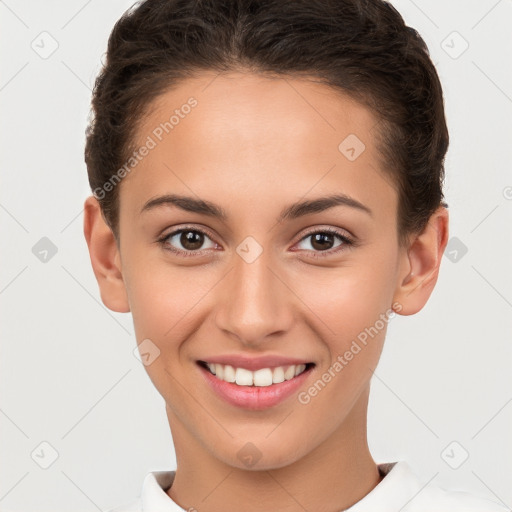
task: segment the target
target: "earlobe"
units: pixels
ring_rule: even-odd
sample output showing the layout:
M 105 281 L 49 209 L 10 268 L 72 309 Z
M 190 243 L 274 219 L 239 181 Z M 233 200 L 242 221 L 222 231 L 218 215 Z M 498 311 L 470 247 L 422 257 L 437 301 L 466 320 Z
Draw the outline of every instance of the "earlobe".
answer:
M 116 241 L 111 229 L 104 220 L 98 200 L 93 196 L 89 196 L 84 202 L 84 234 L 89 250 L 92 267 L 99 286 L 102 301 L 107 308 L 116 312 L 129 312 L 130 308 L 126 289 L 122 274 L 120 254 Z
M 449 219 L 448 210 L 444 207 L 439 207 L 432 215 L 425 229 L 418 235 L 414 237 L 408 249 L 404 251 L 400 268 L 400 274 L 394 296 L 393 303 L 397 302 L 402 306 L 398 314 L 405 315 L 411 315 L 420 311 L 428 300 L 436 284 L 442 258 L 448 239 L 448 225 Z

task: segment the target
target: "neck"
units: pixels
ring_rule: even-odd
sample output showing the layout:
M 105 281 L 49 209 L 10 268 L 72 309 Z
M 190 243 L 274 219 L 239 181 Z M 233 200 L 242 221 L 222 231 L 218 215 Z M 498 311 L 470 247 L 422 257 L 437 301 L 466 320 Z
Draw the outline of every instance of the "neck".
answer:
M 168 496 L 185 510 L 199 510 L 203 512 L 238 512 L 242 507 L 245 512 L 258 512 L 270 510 L 278 510 L 284 512 L 301 512 L 305 510 L 328 511 L 341 511 L 355 504 L 371 491 L 382 479 L 369 451 L 366 434 L 366 416 L 369 388 L 358 400 L 339 428 L 304 456 L 285 466 L 260 470 L 240 469 L 213 456 L 190 432 L 167 407 L 167 411 L 176 452 L 177 468 L 173 484 L 167 491 Z

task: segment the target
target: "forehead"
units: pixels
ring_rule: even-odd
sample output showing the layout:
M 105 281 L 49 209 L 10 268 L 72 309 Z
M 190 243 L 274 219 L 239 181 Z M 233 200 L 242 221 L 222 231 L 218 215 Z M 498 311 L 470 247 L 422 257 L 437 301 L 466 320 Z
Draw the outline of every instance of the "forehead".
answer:
M 383 207 L 392 205 L 395 195 L 389 179 L 380 171 L 380 157 L 375 144 L 376 118 L 371 111 L 348 96 L 325 85 L 304 78 L 272 77 L 247 73 L 218 73 L 206 72 L 195 78 L 184 80 L 157 98 L 152 104 L 137 133 L 136 147 L 153 146 L 123 181 L 127 182 L 131 197 L 140 208 L 149 197 L 176 189 L 208 198 L 219 191 L 237 197 L 246 194 L 246 205 L 256 205 L 262 196 L 273 197 L 282 204 L 284 194 L 293 200 L 308 194 L 338 191 L 356 196 L 360 202 L 381 202 Z

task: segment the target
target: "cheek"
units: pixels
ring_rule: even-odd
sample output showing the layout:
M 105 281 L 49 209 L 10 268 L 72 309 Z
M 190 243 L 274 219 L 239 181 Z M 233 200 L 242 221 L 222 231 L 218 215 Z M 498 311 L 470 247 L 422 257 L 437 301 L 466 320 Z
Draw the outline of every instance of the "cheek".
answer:
M 330 337 L 338 337 L 342 339 L 357 335 L 359 331 L 374 323 L 391 305 L 390 300 L 392 288 L 388 275 L 375 265 L 365 266 L 359 264 L 335 269 L 329 269 L 329 273 L 323 269 L 316 273 L 303 278 L 298 294 L 306 299 L 305 302 L 324 324 L 324 329 L 330 333 Z
M 388 303 L 385 282 L 368 279 L 364 279 L 353 272 L 347 271 L 346 277 L 331 281 L 328 289 L 316 290 L 314 310 L 320 312 L 321 321 L 315 324 L 321 333 L 322 340 L 327 349 L 328 356 L 327 360 L 323 360 L 317 380 L 312 389 L 306 390 L 303 403 L 308 402 L 312 406 L 311 413 L 323 414 L 326 409 L 349 412 L 363 391 L 367 388 L 381 355 L 391 311 Z
M 137 343 L 150 339 L 153 345 L 149 344 L 154 354 L 158 354 L 150 364 L 145 365 L 145 369 L 156 388 L 164 398 L 180 393 L 180 387 L 173 377 L 179 378 L 176 372 L 180 369 L 182 354 L 181 348 L 183 341 L 188 339 L 197 325 L 197 314 L 200 309 L 200 303 L 206 292 L 198 279 L 193 279 L 191 273 L 164 265 L 160 261 L 158 265 L 142 264 L 138 268 L 133 267 L 128 280 L 131 310 Z
M 149 338 L 155 341 L 161 348 L 162 353 L 172 352 L 177 346 L 175 340 L 181 340 L 186 339 L 190 330 L 197 326 L 198 316 L 201 312 L 201 302 L 206 298 L 218 279 L 207 268 L 200 272 L 197 268 L 172 266 L 162 258 L 156 257 L 152 259 L 138 259 L 136 264 L 131 266 L 127 279 L 127 287 L 130 298 L 131 311 L 138 340 Z
M 378 363 L 384 340 L 391 307 L 393 286 L 390 272 L 384 270 L 389 267 L 390 258 L 370 258 L 366 262 L 362 256 L 358 260 L 354 259 L 346 266 L 330 269 L 319 269 L 314 273 L 302 278 L 301 287 L 297 294 L 306 299 L 305 303 L 314 314 L 311 318 L 328 351 L 329 360 L 323 362 L 327 366 L 341 357 L 344 369 L 336 374 L 345 376 L 337 379 L 338 383 L 342 381 L 347 385 L 349 381 L 356 386 L 372 376 L 369 368 L 374 369 Z

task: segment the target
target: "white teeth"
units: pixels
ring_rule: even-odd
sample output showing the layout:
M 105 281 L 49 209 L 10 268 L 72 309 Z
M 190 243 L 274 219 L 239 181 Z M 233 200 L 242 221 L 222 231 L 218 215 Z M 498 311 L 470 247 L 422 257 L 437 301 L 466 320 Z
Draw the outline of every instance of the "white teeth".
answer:
M 242 368 L 237 368 L 236 371 L 236 376 L 235 380 L 237 385 L 252 386 L 253 384 L 253 372 L 250 371 Z
M 295 366 L 293 365 L 291 366 L 289 366 L 284 373 L 284 376 L 285 380 L 289 380 L 295 376 Z
M 305 364 L 275 367 L 276 368 L 263 368 L 253 372 L 244 368 L 235 368 L 230 365 L 224 365 L 216 363 L 207 363 L 210 372 L 218 378 L 227 382 L 234 383 L 241 386 L 252 386 L 263 387 L 280 383 L 286 380 L 290 380 L 304 371 L 306 367 Z
M 283 367 L 278 367 L 273 370 L 273 379 L 272 377 L 273 383 L 280 383 L 284 381 L 285 379 L 284 375 L 284 371 Z
M 255 386 L 268 386 L 272 385 L 273 381 L 273 377 L 272 370 L 268 368 L 264 368 L 254 372 L 253 377 L 253 382 Z
M 228 382 L 235 382 L 236 378 L 236 373 L 234 368 L 230 365 L 226 365 L 224 368 L 224 380 Z

